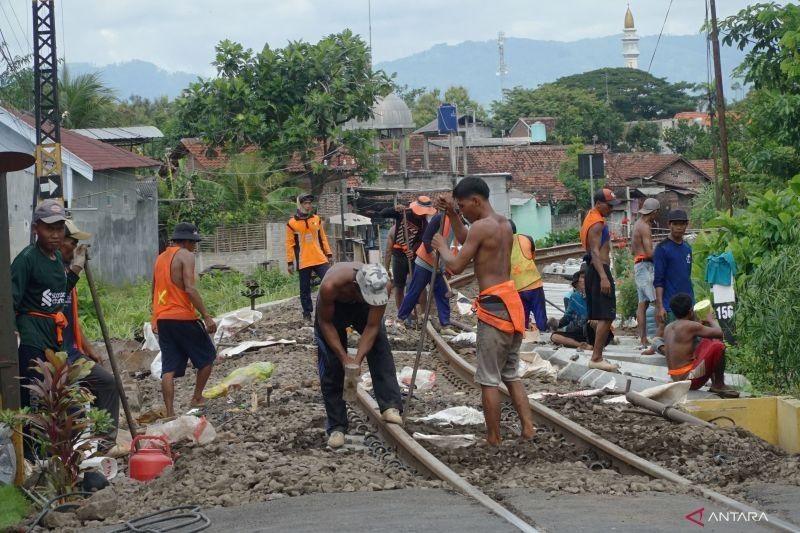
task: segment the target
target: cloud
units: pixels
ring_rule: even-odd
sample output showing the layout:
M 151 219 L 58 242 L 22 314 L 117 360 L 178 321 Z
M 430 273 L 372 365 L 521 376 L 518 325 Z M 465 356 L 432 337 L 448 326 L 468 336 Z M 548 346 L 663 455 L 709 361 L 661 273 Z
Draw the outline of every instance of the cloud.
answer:
M 349 28 L 367 40 L 369 31 L 368 0 L 230 0 L 223 2 L 212 0 L 116 0 L 101 2 L 94 0 L 71 0 L 56 3 L 59 52 L 70 62 L 82 61 L 103 64 L 133 59 L 149 61 L 169 70 L 184 70 L 210 76 L 215 44 L 226 37 L 259 51 L 267 42 L 271 47 L 281 47 L 291 40 L 315 41 L 325 35 Z M 406 0 L 402 3 L 385 0 L 372 0 L 372 33 L 375 62 L 394 59 L 425 50 L 438 43 L 456 43 L 467 40 L 494 40 L 500 30 L 510 37 L 566 41 L 621 33 L 627 0 L 573 0 L 552 2 L 547 0 Z M 665 30 L 669 34 L 697 33 L 705 18 L 704 4 L 695 0 L 674 0 Z M 629 0 L 640 35 L 652 35 L 660 32 L 669 0 Z M 733 14 L 747 6 L 750 0 L 728 0 L 718 4 L 720 18 Z M 8 0 L 19 14 L 31 9 L 29 0 Z M 0 27 L 9 32 L 16 22 L 3 21 Z M 31 24 L 29 16 L 22 24 Z

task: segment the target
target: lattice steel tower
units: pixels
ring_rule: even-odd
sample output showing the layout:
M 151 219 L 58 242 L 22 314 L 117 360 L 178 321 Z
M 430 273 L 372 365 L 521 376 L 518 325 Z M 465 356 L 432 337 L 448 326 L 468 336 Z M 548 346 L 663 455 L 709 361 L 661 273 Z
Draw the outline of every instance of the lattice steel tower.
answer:
M 505 35 L 502 31 L 498 33 L 497 43 L 499 60 L 496 74 L 500 80 L 500 85 L 501 99 L 504 98 L 505 79 L 509 71 L 508 67 L 505 61 Z

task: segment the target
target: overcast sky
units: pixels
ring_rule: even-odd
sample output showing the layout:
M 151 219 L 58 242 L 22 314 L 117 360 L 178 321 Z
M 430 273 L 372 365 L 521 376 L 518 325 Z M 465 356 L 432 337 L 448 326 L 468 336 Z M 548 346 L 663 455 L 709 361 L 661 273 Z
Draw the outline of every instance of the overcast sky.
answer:
M 181 70 L 206 75 L 212 74 L 213 46 L 228 37 L 258 51 L 267 42 L 272 47 L 280 47 L 290 40 L 316 41 L 322 36 L 348 28 L 368 39 L 368 0 L 57 0 L 57 22 L 58 56 L 65 56 L 68 62 L 88 62 L 101 65 L 135 59 L 146 60 L 168 70 Z M 626 5 L 630 4 L 640 36 L 659 34 L 670 0 L 483 0 L 372 0 L 372 36 L 375 62 L 403 57 L 429 48 L 436 43 L 454 44 L 467 40 L 494 40 L 500 30 L 508 37 L 569 41 L 621 33 Z M 12 52 L 30 51 L 31 33 L 30 0 L 0 0 L 0 26 Z M 704 1 L 699 0 L 674 0 L 663 33 L 678 35 L 697 33 L 705 17 Z M 719 18 L 736 13 L 754 0 L 721 0 L 717 2 Z

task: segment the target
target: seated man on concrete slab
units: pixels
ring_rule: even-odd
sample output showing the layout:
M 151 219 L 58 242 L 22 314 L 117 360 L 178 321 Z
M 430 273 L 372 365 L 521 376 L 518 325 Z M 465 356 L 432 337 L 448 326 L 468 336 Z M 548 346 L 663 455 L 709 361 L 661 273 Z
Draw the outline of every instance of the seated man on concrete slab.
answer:
M 595 339 L 595 333 L 596 321 L 588 321 L 588 311 L 585 296 L 585 285 L 584 278 L 586 270 L 585 265 L 573 275 L 572 283 L 573 291 L 565 298 L 566 304 L 565 313 L 560 321 L 553 318 L 548 321 L 552 333 L 551 342 L 556 345 L 587 350 L 592 350 Z M 614 339 L 613 332 L 609 332 L 606 342 L 606 346 Z
M 712 311 L 700 321 L 694 313 L 692 297 L 685 293 L 679 293 L 672 297 L 669 303 L 670 309 L 677 319 L 666 326 L 664 333 L 665 351 L 669 374 L 674 381 L 691 380 L 690 390 L 697 390 L 711 380 L 710 391 L 726 398 L 734 398 L 739 396 L 738 392 L 724 384 L 725 354 L 726 345 L 721 341 L 723 333 Z

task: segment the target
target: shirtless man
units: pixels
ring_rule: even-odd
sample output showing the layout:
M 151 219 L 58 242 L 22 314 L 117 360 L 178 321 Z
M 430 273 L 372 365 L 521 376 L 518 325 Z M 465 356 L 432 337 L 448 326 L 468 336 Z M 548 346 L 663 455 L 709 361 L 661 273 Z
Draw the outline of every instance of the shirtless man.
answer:
M 596 335 L 589 367 L 609 371 L 617 371 L 619 367 L 603 359 L 602 353 L 611 329 L 612 322 L 616 317 L 616 299 L 614 282 L 610 267 L 610 234 L 606 219 L 612 210 L 612 206 L 620 204 L 611 190 L 604 187 L 594 195 L 595 207 L 588 212 L 581 227 L 580 238 L 589 258 L 585 281 L 588 312 L 588 319 L 597 321 Z
M 343 394 L 345 367 L 349 364 L 361 365 L 365 357 L 369 366 L 375 397 L 384 420 L 390 423 L 402 424 L 401 412 L 402 404 L 393 357 L 384 325 L 383 319 L 388 298 L 386 287 L 389 281 L 387 272 L 383 266 L 374 264 L 368 265 L 358 262 L 336 263 L 330 268 L 320 285 L 317 301 L 314 331 L 318 352 L 318 366 L 322 394 L 327 416 L 326 429 L 329 436 L 328 446 L 335 449 L 344 445 L 348 426 L 347 409 Z M 355 329 L 360 335 L 355 358 L 347 353 L 347 327 Z
M 650 345 L 647 336 L 646 311 L 650 303 L 656 301 L 654 282 L 653 248 L 651 227 L 653 221 L 658 215 L 660 204 L 656 198 L 647 198 L 644 202 L 639 211 L 640 216 L 634 225 L 631 243 L 631 250 L 634 257 L 634 275 L 638 298 L 636 317 L 640 335 L 640 343 L 645 349 Z
M 185 222 L 176 225 L 171 238 L 172 244 L 156 259 L 153 279 L 151 324 L 157 333 L 162 356 L 162 392 L 168 417 L 174 416 L 174 379 L 185 375 L 187 364 L 190 359 L 197 372 L 195 390 L 190 403 L 191 407 L 199 407 L 205 404 L 202 392 L 211 374 L 217 351 L 208 336 L 216 331 L 216 324 L 206 308 L 195 283 L 195 250 L 201 238 L 195 225 Z M 202 323 L 198 318 L 196 312 L 200 312 Z
M 461 273 L 474 258 L 474 273 L 479 283 L 480 293 L 476 301 L 478 322 L 477 339 L 477 366 L 475 381 L 481 385 L 483 409 L 487 428 L 486 444 L 493 446 L 500 446 L 500 394 L 498 388 L 501 381 L 506 385 L 522 425 L 522 438 L 528 440 L 536 436 L 526 392 L 517 375 L 519 350 L 524 332 L 524 314 L 521 300 L 510 277 L 510 263 L 513 234 L 508 220 L 494 211 L 489 201 L 489 187 L 481 178 L 467 176 L 457 184 L 453 191 L 453 196 L 461 213 L 471 224 L 469 231 L 464 226 L 453 202 L 440 198 L 439 207 L 445 210 L 458 241 L 464 243 L 458 255 L 453 255 L 446 240 L 438 232 L 433 238 L 432 243 L 447 267 L 454 273 Z
M 739 396 L 738 392 L 724 384 L 725 354 L 726 346 L 721 340 L 723 333 L 712 311 L 700 322 L 694 313 L 692 297 L 685 293 L 680 293 L 671 298 L 669 305 L 677 320 L 666 326 L 664 334 L 666 360 L 668 365 L 668 372 L 674 381 L 691 380 L 690 390 L 699 389 L 711 378 L 710 391 L 723 397 L 734 398 Z

